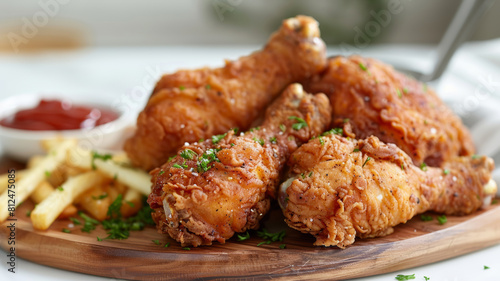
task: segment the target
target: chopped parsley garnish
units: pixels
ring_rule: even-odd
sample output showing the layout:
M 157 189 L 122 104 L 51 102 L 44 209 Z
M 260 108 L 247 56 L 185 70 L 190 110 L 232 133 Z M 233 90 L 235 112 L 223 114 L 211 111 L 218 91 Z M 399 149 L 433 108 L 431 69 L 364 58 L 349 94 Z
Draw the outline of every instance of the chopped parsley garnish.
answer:
M 343 123 L 347 123 L 351 120 L 349 118 L 345 118 L 344 120 L 343 118 Z
M 98 242 L 103 241 L 100 237 L 99 237 L 97 235 L 97 241 L 100 241 Z
M 447 217 L 444 215 L 440 215 L 442 216 L 438 216 L 437 219 L 440 225 L 442 225 L 446 223 L 447 221 Z
M 81 223 L 78 219 L 71 217 L 70 218 L 70 219 L 73 223 L 75 225 L 81 225 Z
M 257 231 L 257 236 L 265 240 L 267 240 L 262 243 L 271 244 L 269 243 L 278 241 L 282 242 L 286 234 L 285 230 L 281 231 L 282 232 L 272 233 L 268 232 L 264 227 L 261 231 Z
M 64 188 L 61 186 L 60 186 L 56 188 L 58 189 L 56 190 L 63 191 L 64 191 Z
M 91 165 L 93 170 L 97 169 L 96 168 L 95 161 L 96 159 L 100 159 L 104 161 L 106 161 L 113 158 L 111 154 L 99 154 L 98 152 L 94 151 L 92 151 L 92 158 Z
M 189 251 L 190 250 L 192 249 L 189 247 L 184 247 L 181 249 Z
M 401 168 L 404 172 L 404 165 L 405 164 L 401 163 Z
M 260 246 L 264 244 L 269 244 L 272 242 L 268 240 L 261 242 L 256 245 L 259 246 Z
M 254 136 L 253 140 L 258 143 L 262 146 L 264 146 L 265 143 L 263 139 L 258 139 L 255 137 Z
M 92 218 L 91 218 L 82 212 L 80 212 L 78 213 L 81 218 L 84 219 L 84 226 L 81 230 L 82 232 L 86 232 L 89 233 L 96 228 L 96 226 L 100 224 L 100 222 Z
M 134 203 L 129 201 L 125 201 L 126 204 L 132 208 L 136 207 L 135 206 L 135 204 Z
M 280 124 L 279 127 L 282 132 L 285 132 L 286 130 L 286 126 L 284 124 Z
M 30 217 L 32 210 L 28 210 L 26 213 L 26 216 L 29 217 Z
M 322 137 L 320 137 L 322 136 L 318 137 L 320 144 L 323 146 L 325 142 L 324 141 Z
M 424 161 L 420 166 L 420 169 L 423 171 L 427 171 L 428 170 L 427 165 Z
M 289 116 L 288 119 L 297 121 L 292 126 L 292 128 L 295 130 L 299 130 L 303 128 L 308 126 L 305 120 L 301 118 L 294 116 Z
M 101 200 L 107 197 L 108 195 L 109 194 L 105 193 L 101 195 L 96 197 L 97 196 L 93 196 L 91 197 L 95 200 Z
M 181 86 L 183 85 L 179 86 L 179 88 L 181 91 L 185 90 L 185 86 Z
M 149 205 L 145 202 L 146 198 L 143 199 L 144 205 L 135 216 L 124 219 L 120 212 L 120 208 L 123 200 L 117 196 L 117 199 L 109 206 L 108 210 L 108 214 L 111 218 L 101 222 L 108 235 L 105 239 L 119 239 L 119 240 L 128 238 L 131 230 L 133 231 L 142 230 L 147 225 L 156 225 L 152 218 L 151 215 L 152 210 Z
M 363 164 L 362 167 L 364 167 L 365 166 L 367 162 L 371 160 L 371 157 L 367 157 L 367 158 Z
M 425 281 L 426 281 L 430 280 L 430 277 L 424 276 Z
M 429 215 L 421 215 L 420 217 L 422 221 L 432 221 L 433 219 L 433 217 Z
M 107 213 L 107 216 L 112 218 L 121 217 L 121 214 L 120 209 L 122 205 L 122 194 L 119 194 L 113 202 L 109 205 Z
M 398 274 L 395 278 L 395 279 L 400 281 L 409 280 L 415 279 L 415 274 L 407 275 Z
M 277 142 L 277 138 L 275 137 L 270 137 L 269 141 L 273 144 L 276 144 Z
M 361 62 L 360 61 L 359 66 L 363 71 L 368 71 L 368 68 Z
M 47 178 L 51 176 L 51 172 L 49 171 L 45 171 L 45 175 Z
M 260 130 L 260 126 L 256 126 L 258 127 L 251 128 L 249 131 L 250 133 L 256 131 Z
M 478 155 L 474 154 L 476 155 L 472 155 L 471 158 L 474 159 L 478 159 L 482 156 Z
M 216 162 L 220 162 L 216 154 L 218 150 L 211 148 L 206 151 L 198 160 L 197 165 L 197 170 L 200 172 L 205 172 L 209 170 L 212 166 L 209 166 L 210 163 L 216 161 Z
M 215 144 L 216 144 L 228 134 L 226 133 L 218 135 L 216 135 L 212 136 L 212 143 Z
M 153 240 L 151 241 L 157 245 L 160 245 L 160 241 L 158 240 Z
M 444 170 L 443 171 L 444 175 L 448 175 L 450 172 L 450 170 L 446 169 Z
M 184 150 L 180 153 L 180 155 L 181 157 L 188 160 L 191 160 L 197 156 L 197 153 L 190 149 L 186 149 Z
M 205 88 L 208 89 L 206 90 L 211 89 L 211 85 L 207 84 L 206 86 L 205 84 Z
M 66 233 L 70 233 L 72 232 L 68 229 L 64 228 L 63 227 L 62 232 Z
M 175 165 L 174 163 L 172 167 L 177 168 L 181 168 L 179 169 L 186 168 L 187 168 L 187 165 L 181 165 L 176 163 Z
M 313 173 L 313 171 L 311 171 L 308 176 L 308 177 L 312 177 Z
M 406 88 L 403 88 L 403 91 L 406 95 L 409 91 L 408 88 L 404 87 Z
M 280 244 L 279 247 L 281 249 L 285 249 L 286 248 L 286 244 Z
M 169 242 L 165 244 L 164 247 L 167 248 L 170 246 L 170 242 Z
M 321 136 L 326 136 L 331 134 L 342 135 L 343 133 L 343 129 L 341 128 L 334 128 L 321 134 Z
M 162 175 L 166 172 L 162 170 L 157 174 Z
M 242 241 L 246 240 L 250 238 L 250 235 L 248 231 L 243 235 L 237 235 L 237 237 L 238 241 Z
M 490 269 L 490 267 L 485 265 L 484 266 L 484 270 Z
M 359 152 L 361 150 L 358 148 L 356 148 L 352 151 L 355 152 Z
M 397 94 L 399 98 L 402 98 L 402 95 L 400 90 L 398 89 L 396 89 Z

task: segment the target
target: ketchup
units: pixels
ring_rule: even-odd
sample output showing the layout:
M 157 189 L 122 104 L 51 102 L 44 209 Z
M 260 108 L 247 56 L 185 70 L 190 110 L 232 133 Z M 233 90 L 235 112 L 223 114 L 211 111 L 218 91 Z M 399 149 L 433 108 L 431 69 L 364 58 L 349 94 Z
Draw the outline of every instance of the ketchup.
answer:
M 5 127 L 24 130 L 40 131 L 49 130 L 74 130 L 84 128 L 89 129 L 115 120 L 119 117 L 118 114 L 112 111 L 83 106 L 73 105 L 69 103 L 58 100 L 41 100 L 39 104 L 34 108 L 21 110 L 13 115 L 0 120 L 0 125 Z

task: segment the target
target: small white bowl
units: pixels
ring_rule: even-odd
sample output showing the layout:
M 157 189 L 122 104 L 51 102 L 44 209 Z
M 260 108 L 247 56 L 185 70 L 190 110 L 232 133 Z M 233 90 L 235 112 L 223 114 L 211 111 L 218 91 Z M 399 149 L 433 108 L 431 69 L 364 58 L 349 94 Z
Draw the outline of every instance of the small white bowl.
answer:
M 84 129 L 52 131 L 35 131 L 15 129 L 0 126 L 0 143 L 4 154 L 9 157 L 18 161 L 25 162 L 31 157 L 35 155 L 46 154 L 41 145 L 41 140 L 59 137 L 72 138 L 77 139 L 80 146 L 89 149 L 121 149 L 124 141 L 127 137 L 133 131 L 132 126 L 135 118 L 134 111 L 130 110 L 123 106 L 119 106 L 116 102 L 104 96 L 99 100 L 93 99 L 83 95 L 76 95 L 72 96 L 57 94 L 32 94 L 28 95 L 19 95 L 10 97 L 0 102 L 0 119 L 10 116 L 21 110 L 36 107 L 41 99 L 55 99 L 68 101 L 75 105 L 79 105 L 110 110 L 120 114 L 117 119 L 108 123 L 89 129 Z

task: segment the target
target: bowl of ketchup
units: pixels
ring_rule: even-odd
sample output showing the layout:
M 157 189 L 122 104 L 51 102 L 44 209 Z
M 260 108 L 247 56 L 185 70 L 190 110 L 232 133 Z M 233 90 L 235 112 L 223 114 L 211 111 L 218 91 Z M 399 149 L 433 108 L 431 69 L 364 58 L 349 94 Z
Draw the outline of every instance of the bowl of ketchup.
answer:
M 86 100 L 84 96 L 68 96 L 52 94 L 50 95 L 23 95 L 13 96 L 0 103 L 0 142 L 4 154 L 16 160 L 24 162 L 34 155 L 44 154 L 41 144 L 41 140 L 60 137 L 73 138 L 78 140 L 80 146 L 92 149 L 121 149 L 123 141 L 132 130 L 133 119 L 123 108 L 113 107 L 112 101 L 104 99 L 99 101 Z

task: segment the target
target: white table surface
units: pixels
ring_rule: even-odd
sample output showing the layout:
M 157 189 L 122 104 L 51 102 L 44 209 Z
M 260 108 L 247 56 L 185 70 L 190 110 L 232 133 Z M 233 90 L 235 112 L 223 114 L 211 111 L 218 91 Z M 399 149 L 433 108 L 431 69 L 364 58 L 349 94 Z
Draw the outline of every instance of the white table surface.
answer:
M 40 53 L 16 56 L 8 54 L 0 54 L 0 99 L 26 93 L 54 92 L 83 95 L 93 99 L 103 94 L 118 100 L 124 97 L 140 99 L 135 110 L 140 110 L 155 82 L 162 73 L 173 71 L 180 68 L 192 68 L 206 65 L 221 66 L 224 58 L 235 59 L 254 50 L 259 46 L 229 47 L 214 47 L 112 48 L 88 49 L 75 51 Z M 500 114 L 500 109 L 494 105 L 500 101 L 500 52 L 500 40 L 471 45 L 461 49 L 452 62 L 448 70 L 438 84 L 434 85 L 443 99 L 462 103 L 486 84 L 491 90 L 486 98 L 480 100 L 479 106 L 470 106 L 463 114 L 468 116 L 486 114 Z M 432 281 L 489 280 L 500 280 L 500 244 L 486 249 L 436 263 L 381 275 L 352 280 L 394 280 L 397 274 L 415 274 L 417 280 L 424 280 L 424 276 L 430 277 Z M 0 250 L 0 280 L 116 280 L 71 272 L 43 266 L 18 258 L 15 274 L 8 272 L 6 252 Z M 364 55 L 376 57 L 389 62 L 423 71 L 430 69 L 434 53 L 431 48 L 423 46 L 381 46 L 362 51 Z M 493 144 L 485 145 L 485 151 L 495 156 L 500 148 L 500 135 Z M 489 137 L 478 133 L 474 136 L 477 144 L 487 143 Z M 341 50 L 330 48 L 329 55 L 344 54 Z M 496 170 L 495 179 L 500 183 L 500 173 Z M 490 125 L 500 130 L 500 122 Z M 117 278 L 126 278 L 126 276 L 117 272 Z M 491 267 L 485 271 L 484 265 Z M 479 145 L 479 153 L 483 148 Z

